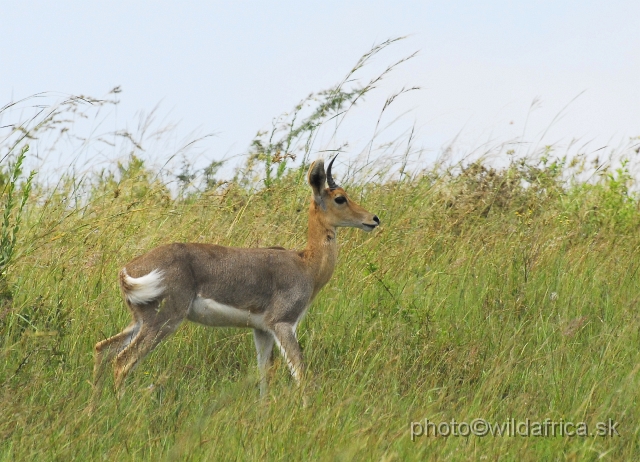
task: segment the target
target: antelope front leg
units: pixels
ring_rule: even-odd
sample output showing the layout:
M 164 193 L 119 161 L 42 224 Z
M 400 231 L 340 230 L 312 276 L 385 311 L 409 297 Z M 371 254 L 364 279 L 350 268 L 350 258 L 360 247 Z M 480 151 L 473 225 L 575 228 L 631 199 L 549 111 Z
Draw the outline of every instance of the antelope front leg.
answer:
M 277 323 L 274 328 L 275 340 L 290 370 L 291 374 L 299 386 L 301 384 L 304 372 L 304 368 L 301 348 L 296 337 L 293 325 L 286 323 Z
M 260 396 L 264 398 L 267 392 L 268 379 L 267 377 L 272 361 L 272 353 L 275 340 L 272 333 L 257 329 L 254 329 L 254 341 L 257 352 L 258 367 L 260 378 Z

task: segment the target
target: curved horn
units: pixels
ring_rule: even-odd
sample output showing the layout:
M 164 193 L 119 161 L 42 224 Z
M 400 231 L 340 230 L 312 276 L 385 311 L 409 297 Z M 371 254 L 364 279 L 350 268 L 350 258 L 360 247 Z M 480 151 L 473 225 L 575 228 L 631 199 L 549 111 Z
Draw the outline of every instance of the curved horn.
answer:
M 330 162 L 327 168 L 326 174 L 327 178 L 327 183 L 329 187 L 331 190 L 335 189 L 339 187 L 335 182 L 333 179 L 331 171 L 333 163 L 337 157 L 338 153 Z

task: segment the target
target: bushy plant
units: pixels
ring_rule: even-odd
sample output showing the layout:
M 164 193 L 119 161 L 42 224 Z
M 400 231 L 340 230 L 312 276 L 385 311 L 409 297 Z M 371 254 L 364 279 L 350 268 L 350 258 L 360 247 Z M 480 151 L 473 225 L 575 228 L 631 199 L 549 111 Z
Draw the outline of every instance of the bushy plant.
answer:
M 7 169 L 0 171 L 0 175 L 3 179 L 1 199 L 2 199 L 2 222 L 0 232 L 0 304 L 5 300 L 9 300 L 13 297 L 7 281 L 9 268 L 14 258 L 17 246 L 23 212 L 29 198 L 35 171 L 31 172 L 25 181 L 21 185 L 23 164 L 29 148 L 26 144 L 17 156 L 13 163 L 8 165 Z

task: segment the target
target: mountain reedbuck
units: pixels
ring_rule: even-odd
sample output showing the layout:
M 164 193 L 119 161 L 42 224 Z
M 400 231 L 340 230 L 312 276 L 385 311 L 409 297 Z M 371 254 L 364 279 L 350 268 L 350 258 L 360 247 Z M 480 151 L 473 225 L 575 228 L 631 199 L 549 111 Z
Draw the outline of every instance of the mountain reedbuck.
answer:
M 118 275 L 124 298 L 133 318 L 131 324 L 119 334 L 97 343 L 95 347 L 94 390 L 100 391 L 104 365 L 113 359 L 116 389 L 121 389 L 125 378 L 132 368 L 180 325 L 184 319 L 214 327 L 244 327 L 253 329 L 258 362 L 261 395 L 265 395 L 267 388 L 267 372 L 271 364 L 273 344 L 277 344 L 296 382 L 300 383 L 303 376 L 302 352 L 296 337 L 296 328 L 317 293 L 329 280 L 336 265 L 338 250 L 336 240 L 336 227 L 354 227 L 370 232 L 380 224 L 379 218 L 352 201 L 343 189 L 334 182 L 331 172 L 334 156 L 325 173 L 323 160 L 313 162 L 307 177 L 314 194 L 309 209 L 307 247 L 300 251 L 277 248 L 238 248 L 195 243 L 175 243 L 158 247 L 126 264 Z

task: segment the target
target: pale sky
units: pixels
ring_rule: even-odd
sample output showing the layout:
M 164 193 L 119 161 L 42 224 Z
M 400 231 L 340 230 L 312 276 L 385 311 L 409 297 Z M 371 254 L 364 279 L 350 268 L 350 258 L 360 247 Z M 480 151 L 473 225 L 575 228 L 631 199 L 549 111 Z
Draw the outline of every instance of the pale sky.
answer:
M 545 137 L 545 144 L 568 143 L 573 137 L 603 145 L 620 143 L 640 133 L 640 2 L 629 0 L 587 1 L 402 1 L 245 2 L 39 1 L 3 2 L 0 8 L 0 105 L 43 91 L 101 97 L 118 84 L 123 89 L 113 125 L 135 126 L 135 111 L 149 111 L 161 102 L 161 113 L 178 122 L 183 133 L 198 129 L 203 133 L 215 132 L 217 136 L 206 143 L 202 156 L 210 160 L 245 151 L 257 130 L 268 128 L 273 118 L 289 110 L 306 95 L 335 85 L 371 46 L 394 36 L 410 36 L 376 58 L 373 71 L 417 50 L 418 56 L 398 69 L 363 106 L 350 132 L 341 135 L 353 141 L 354 154 L 371 136 L 375 119 L 388 95 L 404 86 L 419 86 L 423 89 L 400 97 L 390 118 L 408 111 L 398 124 L 416 125 L 419 143 L 433 155 L 460 133 L 460 145 L 472 148 L 488 141 L 498 142 L 521 136 L 531 141 L 541 134 L 563 107 L 576 97 Z M 538 101 L 525 129 L 525 122 L 533 100 Z

